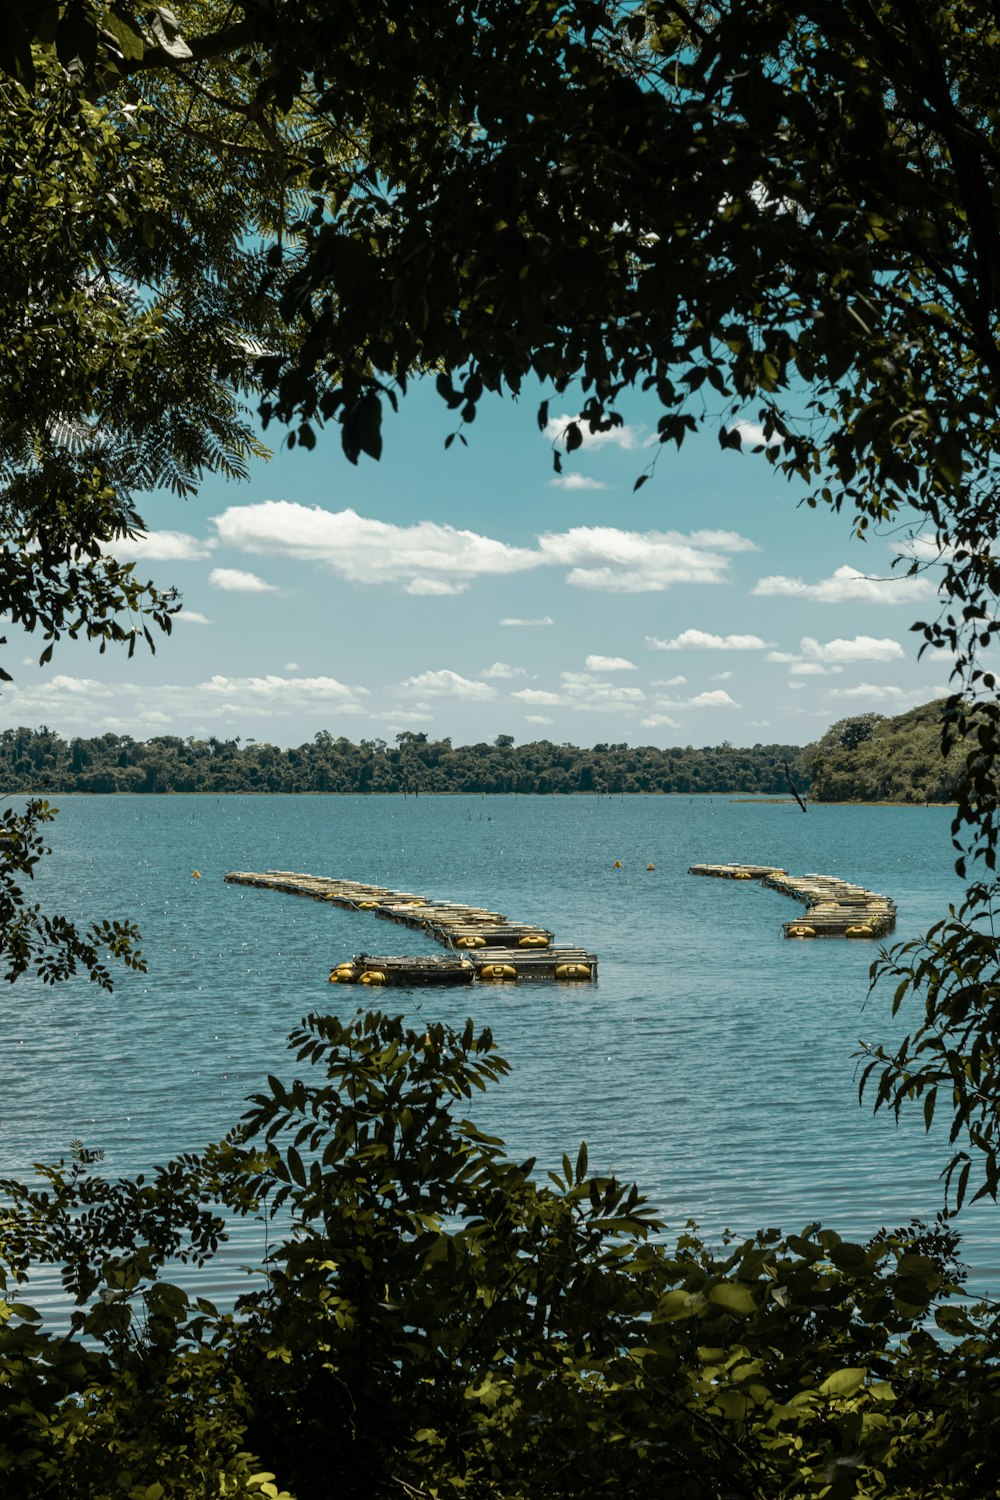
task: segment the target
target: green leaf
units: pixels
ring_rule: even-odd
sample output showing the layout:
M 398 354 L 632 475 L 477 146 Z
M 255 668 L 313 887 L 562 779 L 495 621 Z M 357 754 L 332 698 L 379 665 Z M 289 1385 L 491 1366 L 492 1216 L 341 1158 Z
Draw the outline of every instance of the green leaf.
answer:
M 820 1394 L 825 1396 L 844 1399 L 852 1396 L 858 1392 L 864 1384 L 867 1374 L 866 1368 L 844 1368 L 835 1372 L 824 1380 L 818 1388 Z
M 107 29 L 115 39 L 124 58 L 131 61 L 141 60 L 145 50 L 145 42 L 134 21 L 122 7 L 114 6 L 107 15 L 105 23 Z
M 751 1316 L 757 1309 L 757 1305 L 749 1288 L 738 1283 L 720 1282 L 709 1291 L 709 1301 L 735 1316 Z

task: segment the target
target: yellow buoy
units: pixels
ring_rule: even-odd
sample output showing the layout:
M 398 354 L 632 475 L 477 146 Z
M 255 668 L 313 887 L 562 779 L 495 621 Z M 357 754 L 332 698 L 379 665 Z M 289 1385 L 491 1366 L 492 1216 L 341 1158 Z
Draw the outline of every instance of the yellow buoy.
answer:
M 536 948 L 546 948 L 549 944 L 549 939 L 542 934 L 525 934 L 519 940 L 518 947 L 523 949 Z
M 816 933 L 814 928 L 806 924 L 794 924 L 787 927 L 786 932 L 788 937 L 803 938 L 811 938 L 815 937 Z
M 480 969 L 479 974 L 481 979 L 490 981 L 507 980 L 514 980 L 518 977 L 516 969 L 513 965 L 501 963 L 484 964 Z
M 869 924 L 857 924 L 846 927 L 845 937 L 852 938 L 871 938 L 875 936 L 874 930 Z
M 614 863 L 613 868 L 618 869 L 622 869 L 622 864 L 620 860 L 615 860 Z
M 651 872 L 655 871 L 655 865 L 651 863 L 646 865 L 647 872 Z
M 387 984 L 387 977 L 384 971 L 376 970 L 367 970 L 360 976 L 360 982 L 365 985 L 374 986 L 380 986 Z
M 557 964 L 554 971 L 556 979 L 573 980 L 588 980 L 592 977 L 589 965 L 577 963 Z
M 195 869 L 192 873 L 192 879 L 200 879 L 201 875 L 199 870 Z
M 456 942 L 456 947 L 467 949 L 486 947 L 486 941 L 482 936 L 475 935 L 473 936 L 466 936 L 458 938 Z
M 357 903 L 358 909 L 361 910 L 374 910 L 378 909 L 380 903 L 376 901 L 370 901 L 362 900 Z
M 330 974 L 329 979 L 330 984 L 341 983 L 353 983 L 357 976 L 353 967 L 342 968 L 334 969 Z
M 735 880 L 750 880 L 752 877 L 749 872 L 738 870 L 733 872 L 732 873 L 731 878 Z

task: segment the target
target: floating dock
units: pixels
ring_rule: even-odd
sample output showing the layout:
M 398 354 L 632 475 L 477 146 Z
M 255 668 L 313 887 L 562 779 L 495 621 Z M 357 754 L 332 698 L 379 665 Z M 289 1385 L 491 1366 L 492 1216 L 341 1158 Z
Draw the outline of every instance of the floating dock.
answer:
M 516 981 L 537 979 L 588 981 L 597 978 L 597 957 L 581 948 L 555 945 L 553 932 L 535 924 L 513 921 L 498 913 L 460 903 L 433 900 L 416 894 L 364 883 L 273 869 L 265 872 L 228 872 L 225 882 L 270 889 L 334 904 L 341 908 L 366 912 L 411 928 L 422 930 L 449 950 L 447 955 L 410 956 L 357 954 L 332 969 L 330 982 L 404 986 Z
M 736 880 L 759 880 L 762 885 L 803 902 L 807 909 L 802 917 L 782 925 L 787 938 L 842 937 L 856 939 L 881 938 L 895 929 L 897 907 L 889 898 L 835 877 L 820 874 L 790 875 L 784 868 L 750 864 L 699 864 L 689 868 L 688 874 Z

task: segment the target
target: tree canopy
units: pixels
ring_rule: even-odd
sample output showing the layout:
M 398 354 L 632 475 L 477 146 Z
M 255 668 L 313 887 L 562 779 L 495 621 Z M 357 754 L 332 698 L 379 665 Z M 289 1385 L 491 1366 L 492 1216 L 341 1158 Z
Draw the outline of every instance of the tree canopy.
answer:
M 320 423 L 338 423 L 347 459 L 379 458 L 382 409 L 431 376 L 449 412 L 445 440 L 467 439 L 482 398 L 532 388 L 581 392 L 564 447 L 620 422 L 633 390 L 655 395 L 663 446 L 706 427 L 735 449 L 743 416 L 762 422 L 765 460 L 862 531 L 889 520 L 916 533 L 907 567 L 940 567 L 942 614 L 917 626 L 926 644 L 953 652 L 960 682 L 945 714 L 945 744 L 964 740 L 954 834 L 962 867 L 986 874 L 924 946 L 884 958 L 899 1006 L 916 992 L 925 1004 L 912 1040 L 870 1060 L 877 1105 L 951 1105 L 956 1197 L 1000 1187 L 1000 1053 L 996 1033 L 997 680 L 982 654 L 997 633 L 994 495 L 1000 314 L 999 21 L 988 0 L 645 1 L 585 0 L 383 0 L 198 0 L 137 15 L 119 0 L 0 0 L 0 322 L 5 360 L 0 387 L 0 614 L 53 645 L 63 633 L 132 647 L 168 626 L 177 602 L 113 560 L 111 542 L 142 527 L 141 494 L 156 484 L 189 494 L 212 469 L 237 477 L 255 451 L 252 405 L 308 448 Z M 949 1236 L 916 1228 L 849 1247 L 819 1232 L 737 1246 L 722 1260 L 695 1242 L 652 1254 L 642 1204 L 569 1162 L 552 1194 L 441 1105 L 503 1071 L 473 1035 L 409 1034 L 377 1015 L 344 1030 L 315 1019 L 294 1041 L 327 1082 L 271 1083 L 225 1148 L 147 1185 L 102 1185 L 77 1162 L 50 1170 L 47 1196 L 8 1183 L 0 1239 L 7 1275 L 17 1280 L 32 1253 L 64 1255 L 73 1290 L 108 1293 L 76 1321 L 92 1342 L 54 1340 L 5 1300 L 2 1468 L 59 1492 L 159 1497 L 205 1480 L 220 1494 L 276 1494 L 248 1453 L 268 1445 L 307 1496 L 323 1423 L 335 1453 L 379 1453 L 382 1492 L 576 1493 L 616 1487 L 704 1494 L 704 1479 L 744 1495 L 990 1494 L 994 1327 L 988 1316 L 938 1308 L 945 1345 L 924 1327 L 933 1298 L 958 1284 Z M 196 1305 L 154 1275 L 167 1254 L 210 1249 L 214 1199 L 238 1210 L 282 1200 L 299 1224 L 241 1325 Z M 20 897 L 36 856 L 37 808 L 0 829 L 11 952 L 53 978 L 80 961 L 101 981 L 100 942 L 131 956 L 134 933 L 122 927 L 88 937 L 50 927 Z
M 722 0 L 490 0 L 331 5 L 324 0 L 192 0 L 139 17 L 123 3 L 6 1 L 0 207 L 7 270 L 1 290 L 9 379 L 0 391 L 0 498 L 6 522 L 2 612 L 53 642 L 63 630 L 134 645 L 177 606 L 111 558 L 108 542 L 142 523 L 135 497 L 153 481 L 187 491 L 212 467 L 237 475 L 256 445 L 245 402 L 309 447 L 320 423 L 338 423 L 347 459 L 380 456 L 382 412 L 419 376 L 434 378 L 449 413 L 445 441 L 466 440 L 482 398 L 535 383 L 580 398 L 564 447 L 619 422 L 633 390 L 655 395 L 664 446 L 705 427 L 736 448 L 742 416 L 763 424 L 763 458 L 860 531 L 889 520 L 915 534 L 907 567 L 938 569 L 942 612 L 915 626 L 926 644 L 954 655 L 958 680 L 944 720 L 945 747 L 963 746 L 953 837 L 978 910 L 994 909 L 1000 716 L 987 649 L 997 631 L 994 472 L 997 437 L 1000 182 L 995 81 L 1000 35 L 993 3 L 928 0 Z

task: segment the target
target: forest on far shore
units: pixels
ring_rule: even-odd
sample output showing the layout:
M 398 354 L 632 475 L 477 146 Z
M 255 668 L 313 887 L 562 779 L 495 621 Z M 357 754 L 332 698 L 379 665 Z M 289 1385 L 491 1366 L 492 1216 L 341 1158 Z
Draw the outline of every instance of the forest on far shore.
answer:
M 871 713 L 837 722 L 818 743 L 803 747 L 775 744 L 654 747 L 601 742 L 588 749 L 544 740 L 517 745 L 508 733 L 492 741 L 460 746 L 411 731 L 399 732 L 391 744 L 379 739 L 353 741 L 321 729 L 309 742 L 287 749 L 252 740 L 158 736 L 144 742 L 116 734 L 66 740 L 50 728 L 16 728 L 0 732 L 0 786 L 7 792 L 137 793 L 616 794 L 620 793 L 790 795 L 789 775 L 798 791 L 816 801 L 877 800 L 920 802 L 951 800 L 961 750 L 943 759 L 940 748 L 941 701 L 890 719 Z

